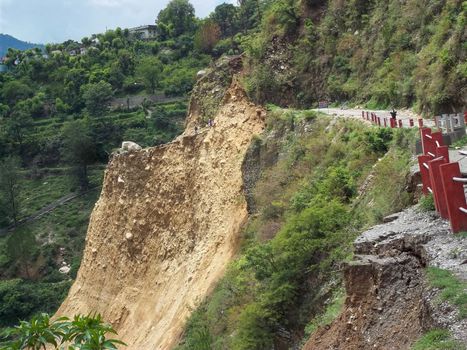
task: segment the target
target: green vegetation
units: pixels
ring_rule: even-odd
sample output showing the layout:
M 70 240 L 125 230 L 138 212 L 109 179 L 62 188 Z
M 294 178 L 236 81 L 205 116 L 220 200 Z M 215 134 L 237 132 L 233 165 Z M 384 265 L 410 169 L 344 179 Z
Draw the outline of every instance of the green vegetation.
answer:
M 441 290 L 440 299 L 443 301 L 447 301 L 459 308 L 459 317 L 462 319 L 467 318 L 467 283 L 458 279 L 449 271 L 434 267 L 430 267 L 427 271 L 428 279 L 431 285 Z
M 462 350 L 466 349 L 465 345 L 451 339 L 451 337 L 448 331 L 439 329 L 435 329 L 430 331 L 424 335 L 412 346 L 411 350 Z
M 420 199 L 419 204 L 421 210 L 424 211 L 434 211 L 435 209 L 434 199 L 432 194 L 427 194 L 429 195 L 425 195 Z
M 261 102 L 270 102 L 282 104 L 310 105 L 321 99 L 344 102 L 349 101 L 365 105 L 369 108 L 414 107 L 425 114 L 456 111 L 462 111 L 467 79 L 466 61 L 467 53 L 463 40 L 467 11 L 465 1 L 457 0 L 442 1 L 436 0 L 420 0 L 401 3 L 396 1 L 326 1 L 283 0 L 271 2 L 262 1 L 261 22 L 257 33 L 242 40 L 242 45 L 248 54 L 250 75 L 246 78 L 246 87 L 252 97 Z
M 6 350 L 18 350 L 27 349 L 36 350 L 45 349 L 52 346 L 56 349 L 81 350 L 115 350 L 117 345 L 127 345 L 123 342 L 116 339 L 106 339 L 107 333 L 117 334 L 115 330 L 110 325 L 103 323 L 102 319 L 100 315 L 88 316 L 77 315 L 71 320 L 65 317 L 52 321 L 48 314 L 43 313 L 32 318 L 30 322 L 25 321 L 21 321 L 19 325 L 13 328 L 6 329 L 1 336 L 5 340 L 0 346 Z
M 377 218 L 365 215 L 372 210 L 372 199 L 394 203 L 377 212 L 382 215 L 397 210 L 405 199 L 398 199 L 405 186 L 404 180 L 409 170 L 408 152 L 399 147 L 398 143 L 411 138 L 411 131 L 403 130 L 393 133 L 365 127 L 357 121 L 339 121 L 333 126 L 329 126 L 330 119 L 313 115 L 305 111 L 291 111 L 275 108 L 269 113 L 267 129 L 271 134 L 284 135 L 277 141 L 266 136 L 257 142 L 262 150 L 282 154 L 277 163 L 263 170 L 263 176 L 256 186 L 254 197 L 258 213 L 251 218 L 247 226 L 240 255 L 229 267 L 226 274 L 213 293 L 194 313 L 188 322 L 184 339 L 177 349 L 268 349 L 286 341 L 277 334 L 289 334 L 288 346 L 299 343 L 304 332 L 308 334 L 318 327 L 332 321 L 342 304 L 342 297 L 333 292 L 341 289 L 341 275 L 338 267 L 351 256 L 351 244 L 358 233 Z M 372 175 L 376 180 L 366 193 L 357 194 L 367 178 L 374 170 L 373 166 L 387 149 L 405 160 L 391 167 L 380 160 L 375 168 L 382 166 L 381 175 Z M 387 182 L 377 179 L 386 177 L 389 172 L 396 179 L 390 184 L 396 188 L 387 192 Z M 309 124 L 311 132 L 302 134 L 292 131 Z M 332 300 L 326 306 L 324 300 Z

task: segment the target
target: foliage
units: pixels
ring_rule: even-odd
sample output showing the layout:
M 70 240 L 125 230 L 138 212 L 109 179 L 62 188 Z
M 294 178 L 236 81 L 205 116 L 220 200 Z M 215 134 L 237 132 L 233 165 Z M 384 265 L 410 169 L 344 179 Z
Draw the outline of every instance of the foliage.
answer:
M 9 260 L 13 262 L 13 265 L 17 265 L 18 267 L 23 269 L 27 278 L 30 279 L 31 275 L 29 271 L 32 258 L 37 250 L 35 237 L 31 231 L 27 228 L 19 228 L 13 232 L 13 234 L 8 237 L 6 245 L 6 252 Z
M 64 157 L 72 166 L 73 174 L 77 182 L 82 189 L 86 189 L 89 185 L 87 167 L 96 160 L 95 147 L 94 141 L 90 133 L 89 125 L 84 120 L 76 120 L 65 124 L 62 131 L 63 139 L 63 153 Z
M 411 348 L 411 350 L 461 350 L 465 349 L 465 345 L 462 344 L 457 341 L 451 339 L 449 331 L 440 329 L 433 329 L 428 332 L 421 337 Z
M 89 315 L 87 316 L 77 315 L 71 320 L 65 317 L 60 318 L 52 321 L 47 314 L 43 313 L 32 318 L 30 322 L 25 321 L 21 321 L 19 325 L 4 331 L 3 338 L 10 339 L 3 343 L 2 348 L 9 350 L 16 350 L 27 349 L 38 350 L 53 345 L 55 349 L 61 349 L 66 347 L 69 350 L 96 350 L 117 349 L 116 345 L 126 345 L 122 341 L 115 339 L 106 339 L 106 333 L 118 334 L 110 325 L 103 323 L 102 319 L 100 315 Z
M 11 220 L 16 225 L 19 219 L 20 205 L 20 196 L 19 173 L 19 160 L 13 157 L 8 157 L 3 160 L 0 160 L 0 215 L 0 226 L 8 224 Z
M 150 93 L 154 93 L 156 88 L 160 85 L 160 79 L 162 71 L 162 65 L 160 61 L 156 58 L 152 57 L 147 57 L 140 61 L 136 69 L 136 74 L 138 78 L 142 80 L 146 88 Z
M 71 283 L 66 281 L 62 281 L 57 283 L 51 282 L 35 282 L 18 279 L 0 281 L 0 327 L 10 326 L 22 319 L 26 319 L 40 312 L 54 312 L 58 307 L 66 295 Z
M 111 99 L 112 95 L 112 88 L 110 84 L 102 80 L 97 83 L 90 83 L 85 85 L 81 87 L 81 91 L 84 102 L 88 112 L 92 115 L 99 116 L 105 113 L 108 109 L 108 105 Z
M 463 282 L 458 279 L 449 271 L 434 267 L 429 267 L 427 271 L 428 280 L 432 286 L 441 290 L 440 298 L 449 302 L 459 308 L 459 317 L 462 319 L 467 318 L 467 283 Z
M 422 211 L 426 211 L 426 212 L 430 211 L 434 211 L 435 209 L 434 199 L 432 194 L 429 194 L 422 197 L 421 198 L 419 202 L 419 206 Z
M 156 23 L 157 22 L 157 26 L 165 28 L 163 35 L 166 39 L 168 37 L 175 38 L 183 34 L 190 33 L 194 31 L 196 25 L 195 18 L 195 11 L 193 5 L 190 4 L 188 0 L 171 0 L 164 10 L 159 12 Z
M 199 26 L 194 38 L 194 42 L 195 48 L 202 52 L 207 53 L 211 53 L 216 45 L 220 39 L 221 32 L 218 24 L 211 20 L 207 20 Z
M 249 18 L 244 13 L 248 8 L 255 16 L 254 24 L 262 30 L 250 34 L 244 41 L 261 43 L 256 51 L 247 50 L 253 76 L 264 77 L 259 73 L 264 70 L 274 71 L 273 77 L 285 73 L 280 67 L 285 63 L 292 79 L 278 80 L 277 92 L 293 88 L 293 93 L 284 101 L 280 101 L 282 105 L 310 105 L 320 100 L 351 101 L 365 104 L 370 108 L 415 107 L 422 113 L 457 112 L 462 111 L 467 76 L 465 66 L 466 52 L 462 40 L 464 33 L 467 11 L 462 1 L 414 1 L 401 3 L 396 1 L 377 2 L 332 0 L 327 2 L 282 0 L 284 1 L 258 2 L 257 11 L 252 11 L 255 7 L 254 1 L 244 1 L 245 5 L 240 7 L 239 14 L 244 22 Z M 292 61 L 284 55 L 280 46 L 288 44 L 294 53 Z M 276 102 L 271 95 L 266 95 L 266 102 Z

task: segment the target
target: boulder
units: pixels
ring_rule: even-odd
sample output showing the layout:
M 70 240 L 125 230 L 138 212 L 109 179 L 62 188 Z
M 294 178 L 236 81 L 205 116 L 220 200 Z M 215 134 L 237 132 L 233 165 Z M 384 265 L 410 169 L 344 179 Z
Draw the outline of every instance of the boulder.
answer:
M 63 274 L 65 274 L 69 273 L 71 269 L 70 266 L 62 266 L 61 268 L 60 266 L 59 272 Z
M 199 72 L 198 70 L 196 77 L 197 75 L 197 79 L 199 79 L 206 75 L 207 71 L 206 73 L 206 70 L 200 70 Z
M 136 143 L 131 141 L 123 141 L 122 143 L 122 147 L 121 147 L 123 151 L 138 151 L 142 149 L 143 148 Z

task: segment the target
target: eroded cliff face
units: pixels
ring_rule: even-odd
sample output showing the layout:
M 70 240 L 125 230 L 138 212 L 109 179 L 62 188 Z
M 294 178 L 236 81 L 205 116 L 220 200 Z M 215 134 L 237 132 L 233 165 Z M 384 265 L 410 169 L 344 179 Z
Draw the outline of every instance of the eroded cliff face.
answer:
M 253 136 L 261 132 L 264 126 L 264 111 L 249 102 L 242 89 L 234 82 L 225 95 L 223 103 L 215 118 L 215 128 L 201 128 L 197 134 L 193 127 L 201 126 L 202 117 L 192 107 L 185 132 L 170 144 L 114 156 L 106 171 L 102 193 L 93 211 L 87 235 L 84 256 L 77 278 L 67 298 L 58 311 L 58 315 L 86 314 L 92 312 L 102 313 L 104 319 L 114 325 L 121 339 L 129 345 L 125 349 L 170 349 L 177 343 L 190 312 L 204 298 L 224 272 L 226 266 L 236 252 L 239 232 L 248 215 L 242 180 L 242 163 Z

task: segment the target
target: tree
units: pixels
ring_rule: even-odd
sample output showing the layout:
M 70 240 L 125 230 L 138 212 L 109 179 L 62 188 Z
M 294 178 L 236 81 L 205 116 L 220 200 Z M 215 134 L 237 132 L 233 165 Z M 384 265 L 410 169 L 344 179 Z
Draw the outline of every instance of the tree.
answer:
M 13 221 L 15 225 L 17 224 L 19 215 L 20 203 L 19 197 L 20 193 L 19 178 L 19 160 L 10 156 L 0 162 L 0 208 L 4 213 L 7 218 Z
M 238 24 L 237 26 L 238 18 L 238 8 L 232 4 L 224 3 L 217 6 L 214 11 L 209 17 L 218 24 L 220 28 L 222 38 L 233 36 L 238 30 Z
M 154 93 L 157 86 L 158 87 L 162 71 L 162 64 L 157 58 L 153 57 L 147 57 L 142 59 L 136 68 L 136 73 L 138 77 L 142 80 L 146 88 L 149 92 Z
M 16 229 L 11 236 L 7 239 L 7 247 L 6 251 L 9 258 L 13 263 L 25 272 L 27 278 L 30 279 L 31 278 L 30 271 L 30 266 L 32 258 L 36 249 L 36 241 L 34 235 L 30 229 L 26 228 L 22 228 L 20 229 Z
M 22 82 L 18 80 L 13 80 L 5 83 L 2 90 L 2 97 L 6 104 L 12 106 L 18 102 L 19 100 L 27 98 L 33 95 L 33 91 L 29 86 Z
M 190 33 L 194 32 L 196 25 L 195 9 L 191 3 L 187 0 L 171 0 L 166 8 L 160 11 L 157 17 L 156 24 L 162 28 L 165 33 L 171 37 L 175 38 L 185 33 Z
M 104 114 L 108 109 L 108 105 L 111 99 L 113 94 L 111 85 L 106 82 L 101 80 L 97 83 L 93 83 L 87 84 L 81 87 L 81 93 L 85 103 L 86 108 L 90 114 L 96 116 L 100 116 Z
M 64 124 L 62 131 L 63 145 L 62 153 L 64 158 L 72 167 L 72 174 L 81 189 L 86 190 L 89 185 L 87 167 L 96 160 L 96 154 L 95 145 L 88 122 L 81 120 L 77 120 Z
M 200 25 L 195 35 L 195 46 L 198 50 L 208 54 L 211 53 L 214 47 L 220 39 L 220 34 L 221 34 L 219 25 L 212 20 L 207 19 L 204 23 Z

